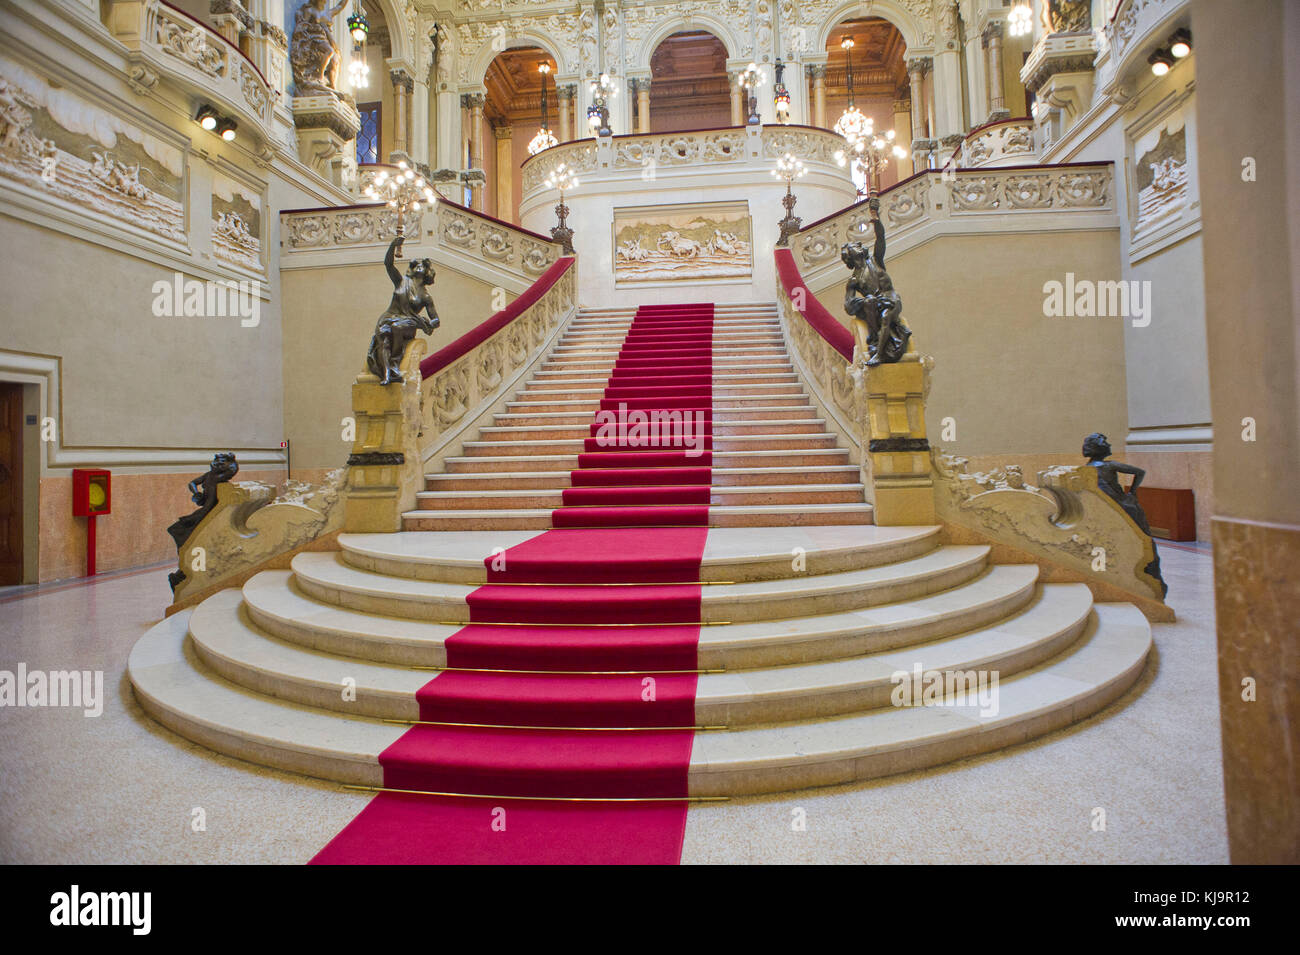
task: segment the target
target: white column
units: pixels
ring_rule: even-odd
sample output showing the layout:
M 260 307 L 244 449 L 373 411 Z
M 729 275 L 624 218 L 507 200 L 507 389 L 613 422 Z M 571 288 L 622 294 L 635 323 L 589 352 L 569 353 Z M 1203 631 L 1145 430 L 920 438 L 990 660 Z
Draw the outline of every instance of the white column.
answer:
M 967 35 L 964 47 L 967 87 L 967 102 L 969 113 L 969 128 L 983 123 L 988 113 L 988 81 L 984 51 L 985 40 L 981 34 Z
M 460 148 L 462 141 L 460 95 L 451 89 L 437 92 L 437 120 L 436 163 L 438 168 L 459 170 L 461 166 L 460 155 Z
M 555 134 L 560 143 L 576 139 L 573 123 L 573 106 L 575 99 L 575 88 L 573 84 L 566 83 L 562 84 L 557 82 L 558 118 L 558 127 Z
M 937 52 L 933 58 L 933 94 L 935 127 L 932 131 L 933 139 L 967 131 L 962 101 L 960 55 L 956 50 Z
M 1003 71 L 1004 67 L 1002 54 L 1003 28 L 1001 22 L 993 22 L 985 29 L 983 37 L 987 52 L 987 69 L 989 96 L 989 121 L 1008 117 L 1010 113 L 1006 110 Z
M 408 141 L 408 151 L 414 160 L 428 164 L 430 156 L 428 128 L 429 114 L 429 88 L 427 82 L 416 80 L 410 99 L 410 114 L 411 118 Z
M 410 74 L 402 67 L 391 67 L 390 78 L 393 86 L 394 106 L 393 133 L 394 141 L 393 145 L 394 151 L 410 154 L 409 136 L 410 126 L 409 105 L 410 97 L 414 84 Z
M 821 128 L 828 128 L 827 124 L 825 78 L 826 74 L 826 64 L 815 64 L 808 67 L 812 82 L 812 125 Z
M 649 77 L 642 77 L 628 82 L 636 84 L 637 116 L 637 133 L 648 134 L 650 130 L 650 87 L 651 81 Z

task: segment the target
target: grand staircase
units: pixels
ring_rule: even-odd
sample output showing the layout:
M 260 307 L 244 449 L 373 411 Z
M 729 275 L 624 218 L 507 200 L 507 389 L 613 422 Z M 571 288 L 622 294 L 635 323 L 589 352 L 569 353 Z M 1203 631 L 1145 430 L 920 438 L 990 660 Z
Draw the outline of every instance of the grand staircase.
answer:
M 437 726 L 448 740 L 437 791 L 482 793 L 504 784 L 562 798 L 573 775 L 553 776 L 547 761 L 584 753 L 593 775 L 633 772 L 598 755 L 610 737 L 665 728 L 688 736 L 690 796 L 723 796 L 844 783 L 911 770 L 1023 742 L 1094 714 L 1125 692 L 1142 672 L 1152 639 L 1146 619 L 1130 604 L 1095 604 L 1086 585 L 1042 583 L 1035 565 L 992 565 L 986 547 L 945 545 L 939 527 L 876 527 L 854 464 L 813 408 L 785 351 L 774 306 L 718 306 L 713 314 L 711 359 L 683 352 L 680 384 L 642 383 L 665 402 L 693 393 L 702 366 L 711 396 L 711 447 L 699 462 L 644 456 L 617 468 L 592 449 L 593 420 L 616 368 L 625 382 L 640 367 L 626 350 L 633 309 L 583 309 L 523 390 L 428 481 L 401 534 L 341 534 L 338 552 L 299 553 L 289 570 L 266 571 L 156 625 L 129 657 L 129 677 L 145 710 L 173 731 L 212 749 L 261 764 L 346 783 L 384 786 L 380 757 L 419 724 Z M 585 592 L 560 579 L 570 609 L 598 602 L 616 617 L 553 630 L 543 646 L 489 610 L 547 598 L 545 581 L 491 585 L 487 556 L 508 551 L 555 527 L 611 529 L 669 525 L 678 520 L 701 525 L 697 622 L 699 642 L 677 648 L 652 614 L 657 591 L 682 582 L 632 583 L 617 575 L 641 555 L 615 553 Z M 997 671 L 996 707 L 940 695 L 893 706 L 898 673 Z M 527 764 L 496 768 L 470 739 L 485 727 L 510 737 Z M 637 690 L 654 676 L 677 716 L 647 725 L 627 688 Z M 656 352 L 654 329 L 636 339 L 649 355 Z

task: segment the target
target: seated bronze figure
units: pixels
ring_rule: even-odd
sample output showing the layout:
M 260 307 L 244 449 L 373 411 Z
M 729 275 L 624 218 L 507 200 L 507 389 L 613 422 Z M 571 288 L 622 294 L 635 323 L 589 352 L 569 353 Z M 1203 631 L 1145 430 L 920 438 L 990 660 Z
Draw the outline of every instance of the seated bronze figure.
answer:
M 1151 532 L 1146 516 L 1136 497 L 1136 491 L 1145 476 L 1145 470 L 1137 466 L 1106 460 L 1113 452 L 1106 436 L 1099 433 L 1092 433 L 1085 438 L 1082 449 L 1088 465 L 1097 469 L 1098 488 L 1116 501 L 1144 533 L 1151 537 Z M 1161 575 L 1159 557 L 1152 537 L 1153 559 L 1144 570 L 1161 582 L 1162 593 L 1167 594 L 1168 588 Z M 1120 479 L 1119 474 L 1131 474 L 1133 479 L 1129 489 L 1125 490 Z
M 367 369 L 385 385 L 403 380 L 400 364 L 407 347 L 420 329 L 428 335 L 441 324 L 428 288 L 436 277 L 430 258 L 415 259 L 410 262 L 404 277 L 395 267 L 394 258 L 404 239 L 399 235 L 389 246 L 384 263 L 394 287 L 394 292 L 389 307 L 379 318 L 370 345 L 367 357 Z M 427 319 L 421 312 L 427 312 Z
M 848 242 L 842 248 L 842 260 L 851 270 L 845 293 L 845 311 L 853 317 L 858 360 L 870 366 L 899 361 L 906 352 L 911 332 L 902 316 L 902 301 L 884 267 L 885 239 L 883 226 L 878 217 L 879 200 L 872 198 L 868 203 L 875 234 L 874 248 L 870 250 L 861 242 Z
M 193 502 L 199 506 L 197 510 L 176 520 L 167 530 L 175 542 L 179 553 L 195 529 L 217 504 L 217 485 L 230 481 L 240 470 L 233 452 L 219 452 L 214 455 L 210 468 L 206 473 L 190 481 L 187 486 Z M 182 570 L 176 570 L 168 576 L 173 591 L 186 576 Z

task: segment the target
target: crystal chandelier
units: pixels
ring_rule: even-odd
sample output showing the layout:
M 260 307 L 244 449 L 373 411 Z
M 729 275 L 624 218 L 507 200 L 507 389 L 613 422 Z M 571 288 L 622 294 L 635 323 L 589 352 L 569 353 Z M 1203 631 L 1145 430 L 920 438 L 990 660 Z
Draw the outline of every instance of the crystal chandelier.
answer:
M 1013 37 L 1021 36 L 1029 33 L 1032 28 L 1032 13 L 1028 4 L 1022 3 L 1014 7 L 1010 12 L 1007 19 L 1009 35 Z
M 850 146 L 850 151 L 840 150 L 833 155 L 841 168 L 852 163 L 852 174 L 860 195 L 866 194 L 877 195 L 880 190 L 880 175 L 889 156 L 902 160 L 908 156 L 906 150 L 896 143 L 896 133 L 893 129 L 881 134 L 875 134 L 872 120 L 867 117 L 865 134 Z
M 541 75 L 541 101 L 542 119 L 541 126 L 538 132 L 530 141 L 527 148 L 530 155 L 535 155 L 558 144 L 558 141 L 549 128 L 548 116 L 547 91 L 546 82 L 551 69 L 548 63 L 543 62 L 538 67 L 538 71 Z
M 348 67 L 349 81 L 353 89 L 361 89 L 367 87 L 370 69 L 365 60 L 363 44 L 358 42 L 354 44 L 353 56 Z
M 848 106 L 835 124 L 834 130 L 853 146 L 865 136 L 870 134 L 871 122 L 854 104 L 851 51 L 856 44 L 851 37 L 845 37 L 840 44 L 846 55 L 846 75 L 848 91 Z
M 436 200 L 434 191 L 404 160 L 399 162 L 397 171 L 391 175 L 387 169 L 381 170 L 365 191 L 366 197 L 385 204 L 396 211 L 396 235 L 404 237 L 407 213 L 419 213 L 423 205 L 432 206 Z

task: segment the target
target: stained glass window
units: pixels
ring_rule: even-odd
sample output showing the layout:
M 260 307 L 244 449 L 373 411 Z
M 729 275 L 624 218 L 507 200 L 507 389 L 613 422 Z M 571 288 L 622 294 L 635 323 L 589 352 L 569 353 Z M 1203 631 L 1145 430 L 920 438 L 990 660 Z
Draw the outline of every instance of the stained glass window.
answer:
M 361 118 L 361 127 L 356 139 L 357 157 L 358 164 L 375 163 L 379 161 L 380 133 L 381 126 L 380 117 L 381 104 L 377 102 L 368 104 L 359 104 L 358 108 Z

